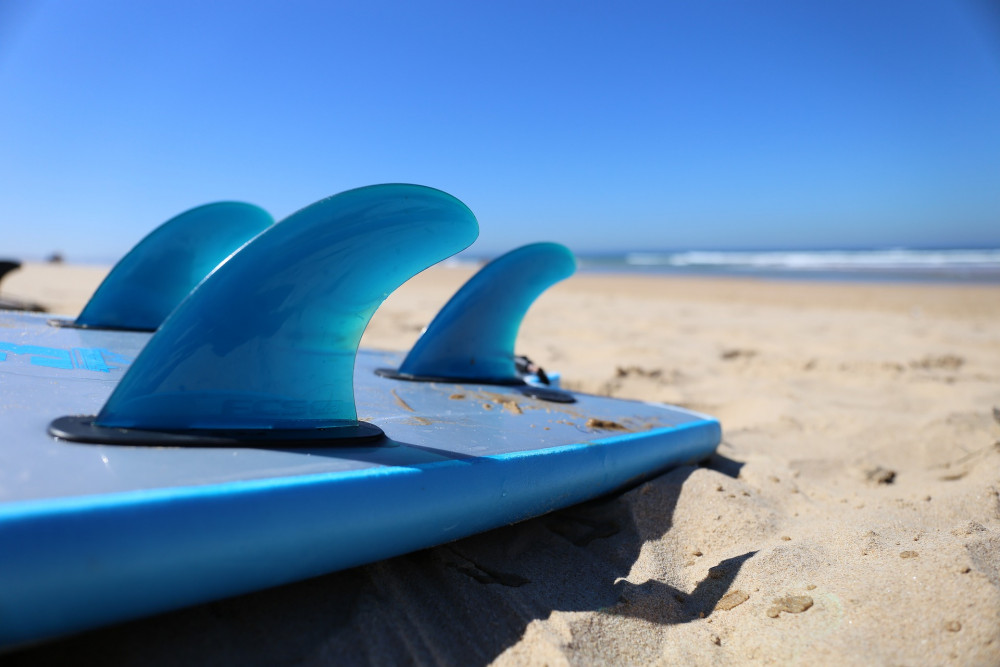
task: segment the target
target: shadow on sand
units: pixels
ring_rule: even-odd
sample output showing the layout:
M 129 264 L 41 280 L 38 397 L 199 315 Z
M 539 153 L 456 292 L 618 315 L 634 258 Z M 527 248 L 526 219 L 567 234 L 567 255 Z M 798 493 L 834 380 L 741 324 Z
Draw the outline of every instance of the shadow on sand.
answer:
M 659 539 L 670 532 L 674 510 L 683 485 L 696 468 L 683 466 L 627 493 L 591 502 L 435 548 L 278 588 L 128 623 L 3 656 L 4 664 L 204 665 L 339 664 L 487 664 L 521 639 L 532 620 L 548 618 L 555 611 L 583 611 L 638 618 L 654 624 L 682 624 L 710 615 L 752 552 L 716 563 L 692 590 L 683 590 L 663 581 L 629 576 L 645 542 Z M 715 454 L 706 466 L 724 474 L 737 475 L 741 464 Z

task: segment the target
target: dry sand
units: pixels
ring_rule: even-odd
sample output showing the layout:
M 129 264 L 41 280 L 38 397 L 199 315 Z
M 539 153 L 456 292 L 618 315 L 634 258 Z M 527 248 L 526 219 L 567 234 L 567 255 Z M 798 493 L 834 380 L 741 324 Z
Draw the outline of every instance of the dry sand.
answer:
M 547 292 L 534 307 L 522 327 L 519 350 L 562 376 L 570 389 L 685 405 L 721 418 L 726 438 L 708 466 L 676 469 L 627 493 L 425 551 L 301 583 L 106 629 L 6 657 L 13 664 L 58 660 L 119 664 L 523 664 L 792 664 L 998 665 L 1000 655 L 1000 287 L 785 282 L 579 275 Z M 364 345 L 404 350 L 469 272 L 443 268 L 423 274 L 394 294 L 372 320 Z M 77 312 L 104 272 L 80 267 L 29 265 L 4 281 L 4 294 L 39 301 L 69 314 Z

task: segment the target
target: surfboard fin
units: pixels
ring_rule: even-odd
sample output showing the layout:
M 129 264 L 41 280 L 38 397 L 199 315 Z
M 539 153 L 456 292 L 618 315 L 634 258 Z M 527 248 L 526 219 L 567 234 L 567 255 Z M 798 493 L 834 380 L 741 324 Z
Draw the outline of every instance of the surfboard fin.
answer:
M 54 321 L 55 324 L 91 328 L 155 331 L 180 302 L 215 268 L 248 241 L 273 224 L 273 216 L 257 206 L 240 202 L 219 202 L 201 206 L 182 213 L 164 223 L 144 238 L 116 264 L 74 322 Z
M 380 375 L 407 380 L 441 380 L 506 385 L 524 385 L 524 380 L 517 370 L 514 346 L 522 320 L 537 297 L 552 285 L 572 275 L 576 267 L 575 257 L 565 246 L 553 243 L 536 243 L 515 249 L 490 262 L 461 287 L 439 312 L 412 348 L 397 371 L 380 369 Z M 546 388 L 550 399 L 561 393 L 567 402 L 572 399 L 569 394 Z
M 156 441 L 178 443 L 176 439 L 159 437 L 163 432 L 209 445 L 251 441 L 288 443 L 328 440 L 335 438 L 372 439 L 382 435 L 377 426 L 357 420 L 353 383 L 354 363 L 360 339 L 374 311 L 388 295 L 411 276 L 470 245 L 478 235 L 478 223 L 467 206 L 446 193 L 423 186 L 394 184 L 364 187 L 329 197 L 301 210 L 266 230 L 215 270 L 170 315 L 140 353 L 96 418 L 75 424 L 76 438 L 97 441 L 122 428 L 140 438 L 154 430 Z M 67 438 L 67 417 L 52 424 L 50 433 Z

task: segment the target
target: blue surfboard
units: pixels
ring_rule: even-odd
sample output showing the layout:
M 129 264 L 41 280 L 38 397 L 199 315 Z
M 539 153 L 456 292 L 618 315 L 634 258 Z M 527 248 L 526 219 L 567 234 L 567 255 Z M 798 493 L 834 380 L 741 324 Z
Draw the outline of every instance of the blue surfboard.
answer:
M 522 317 L 540 291 L 571 274 L 575 264 L 569 251 L 556 244 L 536 244 L 515 250 L 487 265 L 448 302 L 408 354 L 357 348 L 364 329 L 381 300 L 410 276 L 471 244 L 479 230 L 474 216 L 461 202 L 440 191 L 408 184 L 355 189 L 321 201 L 275 224 L 247 208 L 251 222 L 221 245 L 231 249 L 201 259 L 203 275 L 177 303 L 145 305 L 133 320 L 110 286 L 95 313 L 114 313 L 114 322 L 78 322 L 32 313 L 0 312 L 0 623 L 0 646 L 8 648 L 151 614 L 278 585 L 452 541 L 629 487 L 671 467 L 711 456 L 722 435 L 716 419 L 678 408 L 564 391 L 542 374 L 524 375 L 512 350 Z M 157 266 L 151 257 L 128 273 Z

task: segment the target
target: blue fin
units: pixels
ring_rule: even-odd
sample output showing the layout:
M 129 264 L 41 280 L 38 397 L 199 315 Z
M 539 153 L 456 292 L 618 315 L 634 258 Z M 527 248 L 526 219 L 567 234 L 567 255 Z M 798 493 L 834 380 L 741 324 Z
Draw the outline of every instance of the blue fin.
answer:
M 353 389 L 353 368 L 359 341 L 373 313 L 389 293 L 415 274 L 470 245 L 479 234 L 475 217 L 464 204 L 444 192 L 420 186 L 395 184 L 364 187 L 330 197 L 301 210 L 263 232 L 210 275 L 172 313 L 142 351 L 94 421 L 96 427 L 178 431 L 244 429 L 260 431 L 358 428 Z
M 219 202 L 198 207 L 180 214 L 161 225 L 143 239 L 115 265 L 74 322 L 77 327 L 155 331 L 177 305 L 216 267 L 245 243 L 273 224 L 273 218 L 261 208 L 242 202 Z
M 515 366 L 514 345 L 523 317 L 536 298 L 549 287 L 573 274 L 576 264 L 573 254 L 564 246 L 553 243 L 538 243 L 518 248 L 490 262 L 468 281 L 441 310 L 414 345 L 399 369 L 399 375 L 421 378 L 439 378 L 502 384 L 520 383 Z

